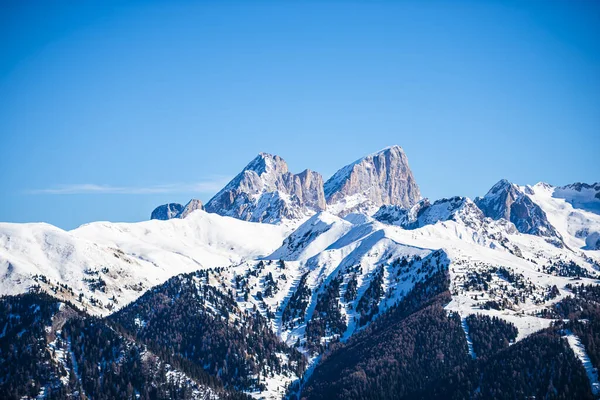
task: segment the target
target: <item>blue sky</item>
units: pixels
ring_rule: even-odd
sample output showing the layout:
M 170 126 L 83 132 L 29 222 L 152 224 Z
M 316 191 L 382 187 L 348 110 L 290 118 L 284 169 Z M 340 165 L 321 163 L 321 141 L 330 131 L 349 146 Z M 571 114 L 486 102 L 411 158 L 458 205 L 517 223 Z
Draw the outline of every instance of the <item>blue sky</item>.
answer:
M 68 229 L 93 220 L 132 221 L 147 219 L 154 206 L 171 201 L 183 203 L 193 197 L 207 200 L 261 150 L 284 157 L 294 173 L 310 167 L 328 177 L 345 164 L 390 144 L 403 146 L 423 195 L 433 199 L 456 195 L 481 196 L 501 177 L 522 184 L 544 181 L 558 185 L 579 181 L 600 181 L 600 7 L 598 2 L 521 1 L 517 2 L 288 1 L 270 2 L 183 1 L 95 2 L 2 1 L 0 13 L 0 221 L 26 222 L 43 221 Z

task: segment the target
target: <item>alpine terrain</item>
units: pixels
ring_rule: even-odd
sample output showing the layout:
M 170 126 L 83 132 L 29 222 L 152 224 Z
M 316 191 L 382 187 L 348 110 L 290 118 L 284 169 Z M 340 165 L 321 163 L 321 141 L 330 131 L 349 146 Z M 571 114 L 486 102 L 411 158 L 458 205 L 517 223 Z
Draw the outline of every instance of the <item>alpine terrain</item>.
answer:
M 68 231 L 43 223 L 0 223 L 0 371 L 0 397 L 8 399 L 38 398 L 59 399 L 284 399 L 600 399 L 600 203 L 600 183 L 574 183 L 560 188 L 544 183 L 523 186 L 501 179 L 479 198 L 423 199 L 403 148 L 394 145 L 344 166 L 326 181 L 315 171 L 290 172 L 283 158 L 262 152 L 206 204 L 194 199 L 185 205 L 174 203 L 158 206 L 147 221 L 136 223 L 93 222 Z

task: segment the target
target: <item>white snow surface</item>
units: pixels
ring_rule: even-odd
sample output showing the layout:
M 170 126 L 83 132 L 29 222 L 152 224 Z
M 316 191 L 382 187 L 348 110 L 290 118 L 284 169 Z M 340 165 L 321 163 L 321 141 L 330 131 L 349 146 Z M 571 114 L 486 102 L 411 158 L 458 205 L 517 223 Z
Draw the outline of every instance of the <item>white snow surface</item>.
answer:
M 76 302 L 80 293 L 85 297 L 81 303 L 92 313 L 104 315 L 110 312 L 105 306 L 112 303 L 116 309 L 136 299 L 147 289 L 163 282 L 176 274 L 214 267 L 227 266 L 270 254 L 279 247 L 292 228 L 287 225 L 279 225 L 252 223 L 197 210 L 184 219 L 174 219 L 166 221 L 155 220 L 136 223 L 120 223 L 98 222 L 84 225 L 72 231 L 65 231 L 45 223 L 25 224 L 0 223 L 0 294 L 18 294 L 26 291 L 36 283 L 47 289 L 54 287 L 59 283 L 68 285 L 74 292 L 58 291 L 57 296 Z M 105 281 L 105 290 L 94 290 L 90 287 L 101 281 Z M 50 283 L 32 279 L 36 275 L 44 275 Z M 96 306 L 89 301 L 92 297 L 101 302 L 103 306 Z
M 521 187 L 533 201 L 539 205 L 546 214 L 548 220 L 561 235 L 566 245 L 573 249 L 580 249 L 586 247 L 586 238 L 591 234 L 595 232 L 600 232 L 600 214 L 590 211 L 590 207 L 586 207 L 587 209 L 574 207 L 580 203 L 590 204 L 581 200 L 575 201 L 588 193 L 584 191 L 580 192 L 561 188 L 556 188 L 545 183 L 539 183 L 532 186 Z
M 573 205 L 573 207 L 586 210 L 600 215 L 600 182 L 591 185 L 579 184 L 574 184 L 561 187 L 558 187 L 554 190 L 553 197 L 561 198 Z

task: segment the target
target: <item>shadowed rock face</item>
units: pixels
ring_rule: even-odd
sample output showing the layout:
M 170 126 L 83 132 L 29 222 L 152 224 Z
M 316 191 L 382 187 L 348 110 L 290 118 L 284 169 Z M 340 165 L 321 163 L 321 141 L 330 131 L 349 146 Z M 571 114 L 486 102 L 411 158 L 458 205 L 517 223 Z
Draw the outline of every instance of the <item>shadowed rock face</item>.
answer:
M 402 148 L 398 146 L 393 146 L 360 159 L 336 172 L 325 184 L 324 190 L 327 203 L 333 205 L 346 201 L 349 197 L 354 196 L 353 201 L 344 206 L 339 206 L 338 214 L 344 214 L 354 211 L 361 211 L 369 208 L 376 209 L 383 205 L 396 205 L 408 208 L 417 203 L 421 198 L 419 188 L 408 165 L 408 160 Z
M 261 153 L 205 205 L 205 211 L 254 222 L 277 223 L 285 219 L 297 219 L 326 209 L 334 214 L 343 215 L 353 212 L 374 213 L 381 205 L 396 205 L 409 208 L 420 200 L 420 193 L 411 171 L 404 151 L 398 146 L 392 146 L 374 154 L 369 155 L 341 169 L 324 184 L 322 176 L 318 173 L 307 169 L 297 174 L 290 173 L 286 163 L 280 156 Z M 201 202 L 189 202 L 185 208 L 179 204 L 165 205 L 157 208 L 157 215 L 162 219 L 184 217 L 195 209 L 202 208 Z
M 196 199 L 192 199 L 184 206 L 180 204 L 176 203 L 170 203 L 159 206 L 153 210 L 151 215 L 151 219 L 166 220 L 177 218 L 184 218 L 188 215 L 193 211 L 204 208 L 202 202 Z
M 482 198 L 476 199 L 476 203 L 486 216 L 496 220 L 502 218 L 513 223 L 519 232 L 529 234 L 551 238 L 555 238 L 560 240 L 560 236 L 547 219 L 545 212 L 536 204 L 517 186 L 505 180 L 501 180 L 491 188 L 489 192 Z
M 323 190 L 323 180 L 321 175 L 315 171 L 306 170 L 298 174 L 289 173 L 286 162 L 281 157 L 265 153 L 261 153 L 248 164 L 243 170 L 206 204 L 206 210 L 222 215 L 255 222 L 277 223 L 283 218 L 297 218 L 312 212 L 323 211 L 326 206 Z
M 152 211 L 151 215 L 151 219 L 164 220 L 168 220 L 175 217 L 182 211 L 184 207 L 180 204 L 176 203 L 169 203 L 157 207 Z

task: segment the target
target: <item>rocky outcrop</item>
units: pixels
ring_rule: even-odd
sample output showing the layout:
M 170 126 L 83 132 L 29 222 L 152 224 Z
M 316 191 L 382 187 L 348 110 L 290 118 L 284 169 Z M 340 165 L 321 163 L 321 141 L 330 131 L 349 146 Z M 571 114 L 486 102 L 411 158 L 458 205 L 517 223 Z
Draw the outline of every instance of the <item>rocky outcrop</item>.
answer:
M 554 227 L 550 224 L 544 211 L 535 203 L 531 199 L 522 189 L 504 179 L 493 186 L 483 198 L 478 198 L 474 201 L 487 217 L 497 220 L 502 218 L 513 223 L 519 232 L 529 234 L 546 237 L 553 240 L 554 244 L 562 243 L 562 239 Z
M 323 189 L 323 180 L 321 175 L 315 171 L 306 170 L 298 174 L 294 174 L 288 171 L 287 163 L 279 156 L 265 153 L 261 153 L 248 164 L 243 170 L 206 204 L 207 211 L 244 220 L 256 222 L 277 223 L 284 219 L 293 219 L 326 209 L 326 204 Z
M 159 206 L 152 211 L 151 215 L 151 219 L 163 220 L 167 220 L 175 218 L 184 218 L 188 215 L 193 211 L 200 209 L 204 209 L 203 205 L 201 201 L 197 199 L 192 199 L 184 206 L 178 203 L 170 203 Z
M 377 220 L 384 223 L 403 227 L 405 229 L 416 229 L 427 225 L 431 225 L 441 221 L 454 221 L 461 222 L 472 229 L 476 229 L 480 227 L 485 217 L 480 209 L 469 198 L 456 196 L 452 198 L 436 200 L 433 204 L 427 199 L 423 199 L 409 209 L 394 205 L 389 205 L 383 206 L 372 216 Z
M 200 200 L 196 199 L 191 199 L 185 206 L 181 212 L 175 217 L 179 218 L 183 218 L 187 217 L 190 213 L 196 210 L 203 210 L 204 208 L 203 204 Z
M 345 215 L 351 212 L 373 212 L 383 205 L 398 205 L 408 209 L 420 200 L 420 192 L 409 166 L 407 158 L 402 148 L 398 146 L 393 146 L 373 154 L 366 156 L 339 170 L 325 183 L 324 190 L 329 212 L 341 215 Z
M 175 203 L 170 203 L 162 205 L 157 207 L 152 211 L 151 215 L 151 219 L 162 220 L 168 220 L 176 217 L 184 208 L 181 204 Z

